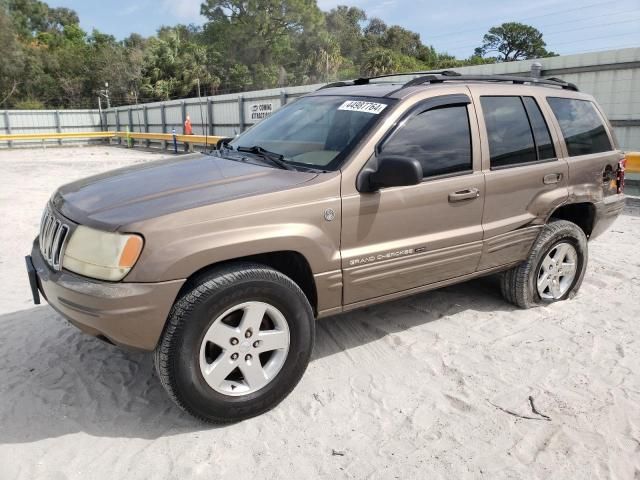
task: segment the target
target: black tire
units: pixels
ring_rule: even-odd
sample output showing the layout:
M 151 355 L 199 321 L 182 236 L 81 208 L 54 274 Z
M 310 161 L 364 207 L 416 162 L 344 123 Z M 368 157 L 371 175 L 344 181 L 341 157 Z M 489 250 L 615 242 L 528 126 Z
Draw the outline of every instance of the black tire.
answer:
M 525 309 L 569 299 L 575 296 L 582 284 L 588 260 L 588 246 L 587 239 L 583 231 L 574 223 L 562 220 L 558 220 L 545 225 L 532 247 L 528 257 L 524 262 L 502 274 L 501 283 L 502 294 L 507 301 L 521 308 Z M 572 284 L 562 297 L 555 299 L 541 298 L 536 285 L 538 273 L 543 260 L 556 245 L 563 242 L 570 243 L 575 248 L 577 255 L 577 270 Z
M 315 321 L 311 307 L 304 293 L 291 279 L 279 272 L 259 264 L 238 263 L 218 268 L 190 282 L 190 286 L 176 301 L 171 310 L 160 341 L 155 351 L 155 365 L 162 384 L 175 403 L 185 411 L 202 420 L 214 423 L 230 423 L 258 415 L 274 407 L 288 395 L 300 380 L 309 362 L 315 340 Z M 258 301 L 268 303 L 277 308 L 285 317 L 289 328 L 289 350 L 285 362 L 275 377 L 260 390 L 241 396 L 225 395 L 211 388 L 204 379 L 199 364 L 200 346 L 205 333 L 216 318 L 229 308 L 247 301 Z

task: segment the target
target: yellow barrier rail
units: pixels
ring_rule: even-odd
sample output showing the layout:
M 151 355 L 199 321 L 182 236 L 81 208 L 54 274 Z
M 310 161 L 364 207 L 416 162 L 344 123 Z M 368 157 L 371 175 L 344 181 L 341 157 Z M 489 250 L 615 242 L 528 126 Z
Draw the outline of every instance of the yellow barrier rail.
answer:
M 174 134 L 134 132 L 119 131 L 117 132 L 72 132 L 60 133 L 56 132 L 46 133 L 10 134 L 4 134 L 0 135 L 0 142 L 9 141 L 25 141 L 77 139 L 87 139 L 102 138 L 106 139 L 115 138 L 155 141 L 163 141 L 168 143 L 172 143 L 174 139 Z M 181 143 L 187 143 L 197 145 L 216 145 L 218 141 L 225 137 L 217 136 L 191 135 L 175 135 L 175 140 Z M 640 172 L 640 152 L 627 152 L 626 155 L 627 162 L 626 167 L 626 172 L 635 174 Z
M 626 167 L 625 169 L 626 173 L 640 173 L 640 152 L 628 152 L 625 154 L 626 158 Z
M 173 134 L 152 133 L 136 132 L 113 132 L 112 137 L 129 138 L 140 140 L 151 140 L 173 142 Z M 190 135 L 180 135 L 178 134 L 175 135 L 177 142 L 204 145 L 205 143 L 208 145 L 215 145 L 221 139 L 226 137 L 218 136 Z
M 174 138 L 173 134 L 135 132 L 120 132 L 94 132 L 40 133 L 18 134 L 6 134 L 0 135 L 0 142 L 5 141 L 27 141 L 75 139 L 82 139 L 105 138 L 103 139 L 118 138 L 140 140 L 147 140 L 173 142 Z M 216 145 L 217 141 L 225 137 L 217 136 L 191 135 L 175 135 L 176 142 L 202 145 Z

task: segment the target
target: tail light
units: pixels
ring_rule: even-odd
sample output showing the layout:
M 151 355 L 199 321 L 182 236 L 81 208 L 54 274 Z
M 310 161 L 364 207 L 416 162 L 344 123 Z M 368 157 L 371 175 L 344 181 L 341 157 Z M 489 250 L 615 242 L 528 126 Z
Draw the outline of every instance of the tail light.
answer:
M 618 165 L 617 174 L 617 193 L 620 194 L 624 192 L 625 172 L 626 164 L 627 160 L 626 157 L 619 161 Z

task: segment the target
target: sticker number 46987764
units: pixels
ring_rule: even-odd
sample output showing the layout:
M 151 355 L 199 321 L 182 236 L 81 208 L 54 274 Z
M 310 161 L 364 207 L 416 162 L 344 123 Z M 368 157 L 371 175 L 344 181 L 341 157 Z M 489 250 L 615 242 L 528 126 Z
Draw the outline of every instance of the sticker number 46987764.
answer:
M 379 114 L 386 108 L 386 104 L 364 101 L 354 100 L 349 101 L 345 101 L 337 110 L 341 110 L 361 112 L 375 114 Z

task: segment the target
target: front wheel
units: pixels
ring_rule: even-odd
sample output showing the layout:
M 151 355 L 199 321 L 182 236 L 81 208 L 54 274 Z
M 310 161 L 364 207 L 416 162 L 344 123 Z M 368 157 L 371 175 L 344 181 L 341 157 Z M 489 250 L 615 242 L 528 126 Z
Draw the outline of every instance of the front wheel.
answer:
M 582 283 L 586 269 L 588 257 L 587 239 L 584 233 L 578 226 L 571 222 L 560 220 L 547 224 L 536 240 L 527 259 L 519 265 L 507 271 L 502 274 L 501 285 L 502 293 L 506 300 L 522 308 L 529 308 L 571 298 L 576 294 Z
M 160 342 L 155 352 L 155 364 L 162 383 L 171 397 L 182 409 L 201 419 L 217 423 L 237 421 L 260 414 L 272 408 L 288 395 L 301 378 L 309 361 L 314 342 L 315 322 L 310 305 L 301 289 L 290 279 L 281 273 L 264 266 L 253 264 L 237 264 L 218 269 L 193 282 L 190 289 L 177 300 L 172 309 Z

